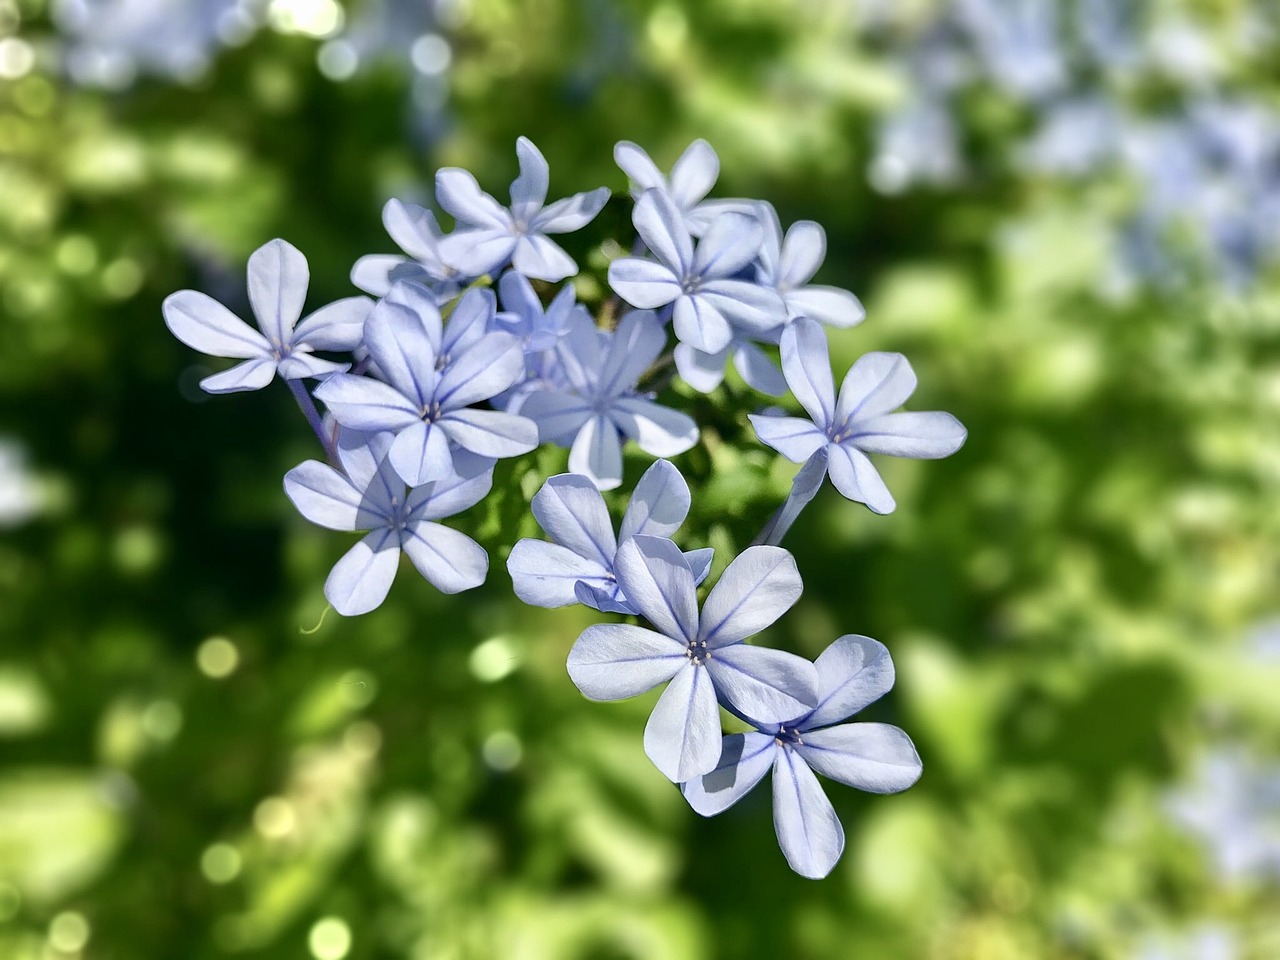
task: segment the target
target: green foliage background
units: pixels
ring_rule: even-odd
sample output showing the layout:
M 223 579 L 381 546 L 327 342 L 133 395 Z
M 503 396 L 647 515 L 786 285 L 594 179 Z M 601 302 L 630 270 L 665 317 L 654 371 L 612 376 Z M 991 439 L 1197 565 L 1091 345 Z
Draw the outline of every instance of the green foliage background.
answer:
M 348 930 L 350 958 L 1118 958 L 1213 924 L 1233 931 L 1243 958 L 1280 957 L 1275 880 L 1222 878 L 1207 850 L 1168 817 L 1165 798 L 1206 752 L 1229 747 L 1277 762 L 1280 661 L 1250 652 L 1248 631 L 1280 609 L 1280 284 L 1274 270 L 1241 295 L 1194 273 L 1173 292 L 1104 297 L 1108 228 L 1133 186 L 1110 179 L 1073 185 L 1012 174 L 995 159 L 1017 121 L 980 102 L 967 120 L 992 160 L 966 188 L 880 197 L 865 182 L 871 123 L 903 90 L 902 68 L 862 43 L 842 4 L 740 0 L 677 3 L 473 0 L 454 34 L 447 133 L 424 143 L 401 69 L 391 64 L 339 85 L 316 71 L 314 39 L 265 31 L 192 86 L 147 79 L 117 96 L 76 89 L 43 68 L 0 84 L 0 432 L 25 446 L 40 483 L 41 515 L 0 533 L 0 958 L 333 957 Z M 885 641 L 899 669 L 896 689 L 865 716 L 903 725 L 925 759 L 924 779 L 899 797 L 829 789 L 849 837 L 843 861 L 824 883 L 793 876 L 775 846 L 766 789 L 715 820 L 699 819 L 642 755 L 641 730 L 654 695 L 608 706 L 586 702 L 566 678 L 563 659 L 590 611 L 526 609 L 512 595 L 503 560 L 517 538 L 536 534 L 526 501 L 564 456 L 551 450 L 499 470 L 495 497 L 464 521 L 492 555 L 485 587 L 450 599 L 406 574 L 381 610 L 358 620 L 323 617 L 322 579 L 348 543 L 299 519 L 281 492 L 282 473 L 316 451 L 285 390 L 207 399 L 194 386 L 209 370 L 163 328 L 158 304 L 172 290 L 194 286 L 239 303 L 245 258 L 260 242 L 282 235 L 310 258 L 313 306 L 352 293 L 346 274 L 358 255 L 392 249 L 378 221 L 385 198 L 424 196 L 436 166 L 460 164 L 498 194 L 514 174 L 514 138 L 524 133 L 548 156 L 554 196 L 606 184 L 618 194 L 597 222 L 565 244 L 587 269 L 579 293 L 599 302 L 610 237 L 629 243 L 629 203 L 610 151 L 618 138 L 641 142 L 665 167 L 693 137 L 707 137 L 723 158 L 718 195 L 770 198 L 786 221 L 818 219 L 831 241 L 821 280 L 854 289 L 869 308 L 864 326 L 830 335 L 837 369 L 873 348 L 906 352 L 921 376 L 913 408 L 954 411 L 971 437 L 949 461 L 883 463 L 899 511 L 879 518 L 825 490 L 789 537 L 807 590 L 768 641 L 811 657 L 844 632 Z M 718 572 L 771 514 L 795 472 L 755 442 L 745 418 L 763 399 L 733 381 L 710 401 L 676 392 L 704 425 L 704 444 L 677 460 L 696 494 L 683 546 L 716 546 Z M 19 36 L 50 37 L 42 3 L 21 0 Z M 1274 78 L 1244 76 L 1241 85 L 1275 101 Z M 1206 23 L 1234 5 L 1203 4 Z

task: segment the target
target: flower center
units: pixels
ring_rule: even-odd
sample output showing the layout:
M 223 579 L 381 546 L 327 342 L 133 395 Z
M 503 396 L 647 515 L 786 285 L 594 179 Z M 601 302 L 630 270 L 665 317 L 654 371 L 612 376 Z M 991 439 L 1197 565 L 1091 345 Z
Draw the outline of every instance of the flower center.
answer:
M 424 404 L 420 411 L 420 417 L 427 422 L 433 422 L 439 419 L 442 414 L 441 404 L 437 401 L 433 401 L 427 404 Z
M 437 372 L 443 371 L 445 367 L 449 365 L 451 361 L 451 356 L 448 354 L 442 354 L 437 357 L 435 368 Z
M 692 295 L 696 293 L 701 285 L 701 277 L 694 275 L 684 277 L 681 284 L 681 292 L 685 295 Z
M 792 727 L 780 726 L 775 736 L 775 743 L 781 746 L 790 746 L 803 745 L 803 741 L 801 737 L 801 732 L 798 727 Z
M 707 646 L 706 641 L 690 640 L 688 643 L 685 655 L 694 666 L 702 666 L 712 658 L 712 652 Z

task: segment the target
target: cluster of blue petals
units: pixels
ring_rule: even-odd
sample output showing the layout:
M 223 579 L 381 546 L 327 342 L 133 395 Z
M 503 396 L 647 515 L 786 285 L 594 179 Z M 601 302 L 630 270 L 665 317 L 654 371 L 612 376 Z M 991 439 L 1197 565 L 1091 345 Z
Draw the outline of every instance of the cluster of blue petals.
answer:
M 639 146 L 620 142 L 614 156 L 631 181 L 637 244 L 607 269 L 615 299 L 596 317 L 575 296 L 575 260 L 552 239 L 590 223 L 610 198 L 605 187 L 548 203 L 548 165 L 534 144 L 521 137 L 509 206 L 490 196 L 464 169 L 439 170 L 435 200 L 455 221 L 446 233 L 432 211 L 392 199 L 383 222 L 403 253 L 366 255 L 353 266 L 352 282 L 369 295 L 338 300 L 301 319 L 309 281 L 306 258 L 286 241 L 273 240 L 249 257 L 248 296 L 257 330 L 203 293 L 181 290 L 164 301 L 164 321 L 179 340 L 207 354 L 242 361 L 201 383 L 212 394 L 259 389 L 278 377 L 287 382 L 324 446 L 328 462 L 310 459 L 286 473 L 284 491 L 305 518 L 328 529 L 363 534 L 332 569 L 323 589 L 334 610 L 351 617 L 378 608 L 391 588 L 403 555 L 439 591 L 453 594 L 484 583 L 490 562 L 482 546 L 443 522 L 477 505 L 491 492 L 496 461 L 526 455 L 546 442 L 567 448 L 569 472 L 547 479 L 530 505 L 548 539 L 516 542 L 506 563 L 517 595 L 528 604 L 554 608 L 576 603 L 643 622 L 600 623 L 583 631 L 568 656 L 568 675 L 593 700 L 620 700 L 665 685 L 644 732 L 645 753 L 700 814 L 713 815 L 733 804 L 772 769 L 776 833 L 789 865 L 808 878 L 826 876 L 841 855 L 844 833 L 814 773 L 872 792 L 902 791 L 920 777 L 921 762 L 908 736 L 896 726 L 842 722 L 889 690 L 894 677 L 884 645 L 863 636 L 843 636 L 815 661 L 748 641 L 786 614 L 803 589 L 795 560 L 777 541 L 826 476 L 843 496 L 886 514 L 896 505 L 868 454 L 921 458 L 945 457 L 963 444 L 966 431 L 950 413 L 897 411 L 917 385 L 910 364 L 899 354 L 870 353 L 854 363 L 836 394 L 824 329 L 857 325 L 865 314 L 853 293 L 812 282 L 825 256 L 825 235 L 816 223 L 801 221 L 785 231 L 772 207 L 758 200 L 707 200 L 720 166 L 710 145 L 697 140 L 665 175 Z M 791 497 L 755 544 L 730 561 L 699 608 L 697 590 L 713 566 L 711 548 L 684 550 L 674 541 L 694 499 L 673 458 L 699 443 L 698 424 L 642 386 L 670 367 L 695 391 L 714 392 L 731 360 L 747 383 L 765 395 L 792 395 L 808 417 L 751 414 L 759 440 L 804 467 Z M 603 494 L 623 484 L 623 445 L 630 442 L 657 459 L 638 480 L 616 533 Z M 721 707 L 751 727 L 750 733 L 722 736 Z

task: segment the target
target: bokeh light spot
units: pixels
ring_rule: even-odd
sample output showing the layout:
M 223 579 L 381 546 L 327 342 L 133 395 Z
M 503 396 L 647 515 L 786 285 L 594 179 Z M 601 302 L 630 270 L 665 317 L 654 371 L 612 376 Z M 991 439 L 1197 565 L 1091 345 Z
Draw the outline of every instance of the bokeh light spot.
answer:
M 292 805 L 286 800 L 280 797 L 269 797 L 261 802 L 255 810 L 253 818 L 255 827 L 263 836 L 272 839 L 280 839 L 291 833 L 296 825 L 296 817 Z
M 443 36 L 433 33 L 426 33 L 419 37 L 414 43 L 411 49 L 411 58 L 414 66 L 419 72 L 429 75 L 438 75 L 444 73 L 449 67 L 452 57 L 451 47 Z
M 508 638 L 496 636 L 482 642 L 474 648 L 469 658 L 469 667 L 474 676 L 482 682 L 496 682 L 511 674 L 518 667 L 518 657 Z
M 494 731 L 482 744 L 482 758 L 488 767 L 498 772 L 507 772 L 519 765 L 523 754 L 522 744 L 518 737 L 510 731 Z
M 268 18 L 273 28 L 282 33 L 295 33 L 315 37 L 328 37 L 339 31 L 344 23 L 344 10 L 333 0 L 272 0 L 268 10 Z
M 350 928 L 344 920 L 336 917 L 325 917 L 315 923 L 309 932 L 308 943 L 311 954 L 318 960 L 343 960 L 350 950 L 352 938 Z
M 241 855 L 234 847 L 226 843 L 216 843 L 206 848 L 202 855 L 200 863 L 201 871 L 210 882 L 216 884 L 227 884 L 239 875 L 242 865 Z
M 173 739 L 180 731 L 183 721 L 182 710 L 170 700 L 157 700 L 148 706 L 142 714 L 141 722 L 144 732 L 154 740 L 165 741 Z
M 88 942 L 90 935 L 90 927 L 86 919 L 78 912 L 66 911 L 55 916 L 49 926 L 49 943 L 55 950 L 65 953 L 76 953 L 83 949 Z
M 14 37 L 7 37 L 0 41 L 0 77 L 11 80 L 23 77 L 31 70 L 35 63 L 35 53 L 31 45 L 21 39 Z
M 198 648 L 196 657 L 199 670 L 209 678 L 220 679 L 230 676 L 236 669 L 239 663 L 239 652 L 235 645 L 229 640 L 223 637 L 211 637 L 204 641 Z
M 359 66 L 359 55 L 354 46 L 343 40 L 332 40 L 323 44 L 317 52 L 317 67 L 324 76 L 335 81 L 345 81 L 353 77 Z
M 65 237 L 59 244 L 55 255 L 58 266 L 66 273 L 74 275 L 86 275 L 97 265 L 98 257 L 96 246 L 90 238 L 76 233 Z

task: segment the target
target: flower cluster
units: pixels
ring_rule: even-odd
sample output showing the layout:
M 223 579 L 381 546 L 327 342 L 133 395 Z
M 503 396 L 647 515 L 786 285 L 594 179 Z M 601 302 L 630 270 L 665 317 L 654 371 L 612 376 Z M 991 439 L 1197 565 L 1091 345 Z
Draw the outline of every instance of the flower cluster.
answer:
M 588 224 L 610 199 L 605 187 L 548 203 L 548 166 L 536 146 L 522 137 L 517 144 L 519 172 L 504 206 L 461 168 L 438 171 L 435 199 L 455 222 L 447 233 L 429 209 L 391 200 L 383 220 L 402 253 L 367 255 L 354 264 L 352 281 L 375 298 L 351 296 L 302 317 L 309 277 L 305 257 L 284 240 L 273 240 L 249 257 L 248 291 L 257 331 L 205 294 L 181 290 L 164 301 L 164 319 L 175 336 L 198 351 L 242 361 L 201 383 L 211 394 L 259 389 L 278 376 L 288 385 L 324 448 L 328 462 L 305 461 L 284 476 L 285 492 L 306 519 L 333 530 L 365 533 L 333 567 L 324 594 L 343 616 L 370 612 L 387 597 L 403 553 L 429 583 L 448 594 L 483 583 L 490 563 L 483 547 L 444 522 L 488 496 L 497 460 L 523 456 L 546 442 L 567 448 L 569 472 L 545 479 L 530 508 L 551 542 L 527 539 L 513 545 L 507 563 L 517 597 L 538 607 L 581 605 L 645 621 L 597 624 L 583 631 L 567 657 L 570 679 L 592 700 L 618 700 L 666 684 L 643 734 L 646 753 L 703 816 L 727 809 L 772 768 L 777 836 L 789 864 L 805 877 L 825 877 L 843 851 L 843 830 L 813 773 L 873 792 L 902 791 L 920 776 L 921 762 L 907 734 L 892 725 L 842 722 L 889 690 L 894 678 L 889 653 L 878 641 L 852 634 L 838 639 L 815 661 L 748 641 L 779 619 L 801 595 L 796 559 L 778 543 L 828 473 L 839 493 L 882 514 L 896 506 L 868 454 L 931 459 L 953 453 L 965 440 L 964 428 L 946 412 L 896 412 L 917 383 L 902 355 L 871 352 L 853 364 L 837 396 L 823 327 L 856 325 L 865 315 L 853 293 L 812 282 L 826 251 L 819 225 L 799 222 L 784 232 L 773 208 L 757 200 L 706 200 L 718 174 L 718 157 L 706 142 L 696 141 L 665 176 L 639 146 L 621 142 L 614 156 L 632 184 L 637 245 L 607 268 L 614 297 L 595 318 L 568 281 L 578 266 L 554 238 Z M 694 497 L 674 463 L 660 458 L 638 479 L 616 535 L 603 494 L 624 482 L 622 447 L 629 441 L 654 458 L 676 457 L 699 443 L 698 424 L 645 386 L 671 367 L 694 391 L 716 392 L 731 358 L 747 384 L 768 395 L 792 394 L 809 418 L 750 414 L 759 440 L 803 466 L 788 499 L 753 544 L 729 562 L 699 609 L 697 589 L 713 567 L 710 548 L 684 550 L 672 539 L 688 517 Z M 751 732 L 721 735 L 720 708 L 747 724 Z

